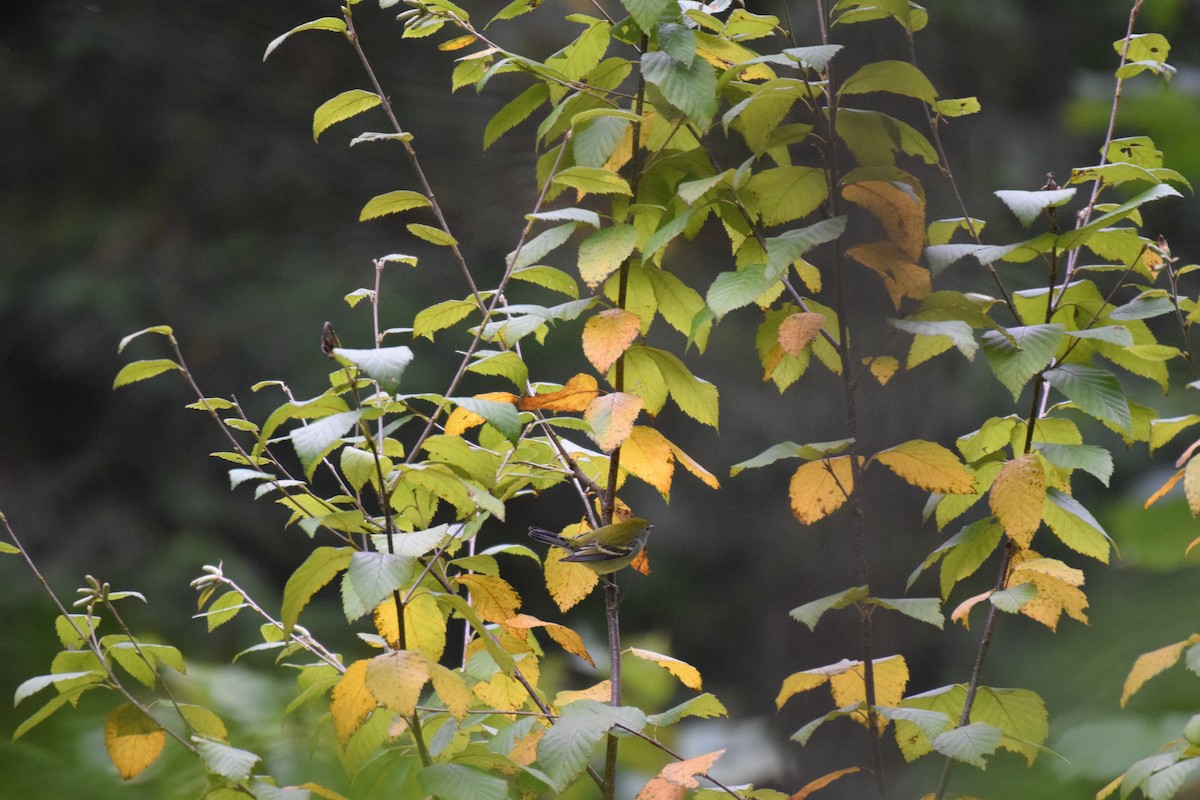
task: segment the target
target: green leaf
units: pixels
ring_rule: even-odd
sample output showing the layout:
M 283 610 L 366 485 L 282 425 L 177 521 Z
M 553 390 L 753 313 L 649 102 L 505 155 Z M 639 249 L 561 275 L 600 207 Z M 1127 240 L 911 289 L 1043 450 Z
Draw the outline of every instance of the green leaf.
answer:
M 870 605 L 874 605 L 897 612 L 916 620 L 932 625 L 940 630 L 944 625 L 944 616 L 942 612 L 940 601 L 936 598 L 905 598 L 893 599 L 867 598 L 864 602 Z
M 899 330 L 921 337 L 941 337 L 952 343 L 969 361 L 973 360 L 978 348 L 978 343 L 975 338 L 973 330 L 968 323 L 958 320 L 935 321 L 888 319 L 888 323 Z
M 995 550 L 1001 539 L 1003 532 L 1002 526 L 992 518 L 985 518 L 965 527 L 943 547 L 949 548 L 942 563 L 940 574 L 940 586 L 942 598 L 946 598 L 957 583 L 973 574 Z
M 416 572 L 416 559 L 382 552 L 361 551 L 353 553 L 349 566 L 344 576 L 342 590 L 344 610 L 348 621 L 353 621 L 371 611 L 394 592 L 404 588 Z
M 363 410 L 354 410 L 328 416 L 292 430 L 288 435 L 306 471 L 310 476 L 317 463 L 342 441 L 342 437 L 363 417 Z
M 843 45 L 832 44 L 790 48 L 783 50 L 783 54 L 797 62 L 802 67 L 819 73 L 824 72 L 829 62 L 843 49 Z
M 937 151 L 924 135 L 908 124 L 880 112 L 846 108 L 841 108 L 837 116 L 837 132 L 863 167 L 894 166 L 896 152 L 922 159 L 927 164 L 938 164 Z
M 631 224 L 623 223 L 595 231 L 579 245 L 578 266 L 581 277 L 590 288 L 594 289 L 621 266 L 633 252 L 638 238 L 637 230 Z
M 696 57 L 697 47 L 697 40 L 694 30 L 679 22 L 667 22 L 657 25 L 657 33 L 660 49 L 678 63 L 686 67 L 690 66 Z
M 1116 222 L 1134 214 L 1138 208 L 1148 202 L 1167 197 L 1181 197 L 1180 192 L 1166 184 L 1159 184 L 1095 218 L 1086 226 L 1062 233 L 1057 237 L 1056 246 L 1061 251 L 1071 250 L 1083 244 L 1094 232 L 1111 226 Z
M 642 73 L 646 81 L 659 89 L 666 101 L 696 122 L 702 129 L 708 127 L 717 110 L 717 76 L 714 67 L 702 58 L 695 58 L 689 66 L 678 62 L 662 51 L 650 51 L 643 54 L 641 59 Z
M 169 359 L 154 359 L 132 362 L 124 366 L 118 373 L 113 382 L 113 390 L 132 383 L 147 379 L 171 370 L 183 370 L 177 363 Z
M 1129 404 L 1116 377 L 1106 370 L 1078 364 L 1066 364 L 1044 372 L 1044 377 L 1049 384 L 1059 391 L 1086 413 L 1102 421 L 1110 422 L 1120 430 L 1130 431 L 1132 422 L 1132 415 Z
M 235 617 L 240 609 L 246 607 L 245 599 L 239 591 L 234 590 L 225 593 L 210 605 L 205 615 L 209 632 Z
M 983 345 L 984 353 L 994 374 L 1012 393 L 1014 401 L 1018 399 L 1025 384 L 1052 362 L 1058 345 L 1064 334 L 1063 325 L 1051 324 L 1009 328 L 1002 332 L 988 331 L 983 334 Z
M 281 618 L 286 634 L 290 634 L 301 612 L 313 595 L 349 566 L 355 550 L 349 547 L 317 547 L 304 562 L 289 578 L 284 588 Z
M 98 671 L 88 678 L 88 684 L 75 684 L 50 700 L 19 725 L 12 734 L 12 741 L 18 740 L 26 733 L 46 719 L 61 707 L 70 703 L 74 704 L 83 693 L 99 686 L 106 677 L 103 672 Z
M 545 83 L 537 82 L 528 88 L 504 106 L 488 121 L 483 138 L 483 149 L 487 149 L 504 134 L 526 119 L 549 98 L 549 91 Z
M 412 333 L 414 337 L 424 337 L 433 342 L 435 332 L 451 327 L 471 314 L 478 306 L 475 302 L 467 300 L 446 300 L 423 309 L 414 317 Z
M 670 0 L 621 0 L 621 4 L 627 11 L 643 32 L 649 34 L 654 33 L 656 23 L 668 8 L 675 4 Z
M 1076 193 L 1076 188 L 1032 191 L 1000 190 L 994 193 L 1010 210 L 1026 228 L 1048 209 L 1060 207 L 1070 201 Z
M 841 609 L 862 600 L 868 596 L 868 588 L 864 586 L 857 586 L 842 591 L 804 604 L 790 611 L 789 616 L 793 619 L 806 625 L 811 630 L 815 631 L 816 626 L 820 619 L 827 611 Z
M 713 695 L 708 693 L 703 693 L 659 714 L 649 715 L 646 719 L 648 725 L 659 727 L 670 726 L 687 717 L 698 717 L 702 718 L 723 717 L 727 716 L 728 712 L 721 702 Z
M 395 346 L 384 348 L 358 349 L 334 348 L 333 354 L 348 361 L 358 368 L 365 376 L 377 382 L 384 391 L 393 393 L 398 389 L 404 371 L 413 359 L 413 352 L 408 346 Z
M 605 116 L 589 119 L 580 124 L 577 118 L 592 112 L 584 112 L 576 117 L 576 132 L 572 140 L 572 153 L 576 165 L 590 167 L 600 167 L 607 163 L 629 130 L 630 122 L 625 118 L 612 115 L 623 112 L 613 110 Z M 608 112 L 608 109 L 594 109 L 591 111 Z
M 1142 295 L 1110 312 L 1106 317 L 1113 320 L 1138 320 L 1151 318 L 1174 312 L 1174 306 L 1170 298 L 1158 296 L 1148 296 Z
M 773 226 L 805 217 L 817 209 L 828 195 L 828 187 L 824 171 L 818 168 L 799 166 L 784 166 L 763 170 L 753 175 L 745 186 L 757 199 L 757 210 L 765 226 Z
M 424 767 L 418 774 L 418 781 L 423 791 L 441 800 L 505 800 L 509 797 L 508 783 L 504 780 L 480 769 L 460 764 L 442 763 Z
M 514 443 L 519 439 L 523 428 L 519 413 L 512 403 L 482 399 L 471 397 L 455 397 L 448 399 L 457 405 L 482 417 L 508 440 Z
M 335 32 L 346 33 L 347 29 L 346 23 L 342 18 L 324 17 L 299 25 L 271 41 L 264 52 L 263 61 L 288 38 L 295 33 L 307 30 L 323 30 Z
M 14 695 L 14 706 L 18 705 L 26 698 L 36 693 L 42 689 L 60 682 L 69 681 L 84 678 L 95 678 L 96 683 L 104 678 L 103 674 L 91 669 L 91 671 L 80 671 L 38 676 L 26 680 L 19 685 Z
M 735 476 L 743 470 L 763 467 L 785 458 L 799 458 L 810 461 L 841 453 L 853 443 L 854 439 L 844 439 L 829 442 L 800 445 L 790 441 L 774 445 L 755 457 L 731 466 L 730 475 Z
M 359 221 L 363 221 L 416 208 L 430 207 L 431 203 L 426 196 L 414 191 L 398 190 L 375 196 L 369 200 L 360 213 Z
M 575 222 L 570 222 L 544 231 L 524 244 L 519 251 L 509 254 L 506 260 L 512 264 L 513 271 L 517 271 L 535 264 L 567 241 L 575 228 Z
M 541 738 L 537 746 L 538 760 L 557 791 L 562 792 L 582 773 L 593 750 L 615 724 L 621 724 L 638 731 L 645 725 L 646 717 L 640 709 L 629 707 L 614 707 L 592 700 L 579 700 L 566 706 L 561 715 Z
M 149 327 L 123 337 L 120 342 L 118 348 L 118 354 L 122 353 L 127 345 L 133 340 L 145 334 L 153 334 L 162 335 L 171 338 L 173 335 L 173 330 L 170 326 L 164 325 L 158 325 Z
M 693 375 L 678 357 L 667 351 L 654 348 L 644 348 L 659 369 L 671 398 L 683 412 L 697 421 L 716 429 L 718 425 L 718 390 L 716 386 Z
M 1192 757 L 1180 761 L 1170 766 L 1156 772 L 1141 784 L 1140 789 L 1149 800 L 1168 800 L 1175 797 L 1186 781 L 1200 766 L 1200 758 Z
M 320 135 L 331 126 L 377 106 L 381 104 L 381 98 L 373 92 L 357 89 L 342 92 L 319 106 L 314 113 L 313 124 L 313 133 L 314 141 L 318 140 Z
M 406 225 L 406 229 L 414 236 L 436 246 L 443 246 L 452 247 L 458 244 L 457 239 L 443 229 L 419 223 L 410 223 Z
M 1001 742 L 1002 732 L 999 728 L 982 723 L 974 723 L 939 734 L 933 741 L 934 749 L 952 759 L 970 764 L 982 769 L 986 766 L 985 756 L 993 754 Z
M 249 778 L 252 768 L 261 759 L 256 754 L 195 735 L 192 740 L 208 771 L 233 781 L 242 781 Z
M 991 593 L 988 599 L 998 609 L 1006 613 L 1014 614 L 1019 612 L 1022 607 L 1037 596 L 1037 586 L 1032 583 L 1024 583 Z
M 706 303 L 718 319 L 734 310 L 751 304 L 769 289 L 778 283 L 778 279 L 773 280 L 767 277 L 765 264 L 754 264 L 737 271 L 719 273 L 706 293 Z
M 1131 347 L 1134 343 L 1134 337 L 1127 327 L 1115 325 L 1076 331 L 1066 331 L 1067 335 L 1073 338 L 1100 341 L 1124 347 Z
M 572 166 L 554 175 L 552 181 L 553 185 L 573 188 L 580 192 L 608 195 L 612 194 L 630 196 L 632 193 L 627 182 L 614 171 L 594 167 Z
M 844 233 L 847 221 L 846 216 L 839 216 L 818 222 L 804 228 L 788 231 L 777 236 L 766 239 L 766 246 L 768 257 L 766 275 L 769 279 L 777 279 L 785 277 L 793 263 L 815 246 L 835 240 Z
M 1000 729 L 1004 733 L 999 747 L 1025 757 L 1031 767 L 1048 735 L 1049 725 L 1048 715 L 1043 700 L 1035 693 L 1026 689 L 1011 689 L 980 686 L 970 716 L 971 722 L 985 723 Z M 961 698 L 958 706 L 961 711 Z
M 1155 419 L 1151 423 L 1151 435 L 1149 447 L 1151 453 L 1167 444 L 1184 430 L 1200 422 L 1200 415 L 1193 414 L 1179 417 Z
M 1047 488 L 1042 517 L 1047 525 L 1063 543 L 1075 551 L 1105 563 L 1109 561 L 1111 540 L 1099 522 L 1073 497 L 1053 488 Z
M 474 359 L 468 367 L 467 371 L 483 375 L 504 377 L 514 384 L 520 391 L 525 391 L 528 380 L 528 368 L 518 354 L 514 351 L 477 351 L 474 355 Z
M 1127 38 L 1113 42 L 1113 46 L 1118 55 L 1122 55 L 1130 62 L 1147 61 L 1163 63 L 1167 60 L 1170 50 L 1170 43 L 1163 35 L 1154 33 L 1134 34 Z
M 528 214 L 524 217 L 528 220 L 551 221 L 568 221 L 581 222 L 595 228 L 600 228 L 601 220 L 599 214 L 593 210 L 576 207 L 567 207 Z
M 885 60 L 866 64 L 843 82 L 838 95 L 853 95 L 877 92 L 886 92 L 916 98 L 930 104 L 936 102 L 937 92 L 926 76 L 912 64 L 904 61 Z
M 1093 445 L 1052 444 L 1047 443 L 1035 443 L 1035 447 L 1047 461 L 1059 467 L 1070 469 L 1082 469 L 1096 478 L 1107 487 L 1114 470 L 1112 454 L 1105 448 Z

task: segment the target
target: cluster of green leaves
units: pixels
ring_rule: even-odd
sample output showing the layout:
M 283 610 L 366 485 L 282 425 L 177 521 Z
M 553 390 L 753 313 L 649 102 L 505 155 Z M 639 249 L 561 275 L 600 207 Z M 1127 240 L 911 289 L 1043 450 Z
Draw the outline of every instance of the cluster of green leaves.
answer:
M 760 316 L 754 345 L 766 380 L 783 393 L 816 368 L 841 380 L 848 425 L 830 442 L 778 444 L 732 467 L 731 475 L 798 458 L 788 495 L 796 520 L 808 526 L 861 501 L 862 474 L 877 464 L 930 497 L 925 514 L 941 529 L 973 517 L 920 564 L 909 583 L 939 565 L 938 597 L 876 598 L 865 559 L 851 588 L 798 606 L 791 616 L 813 629 L 828 610 L 858 608 L 867 646 L 858 658 L 801 670 L 784 679 L 776 704 L 828 684 L 834 708 L 794 734 L 802 744 L 827 722 L 846 716 L 871 730 L 877 793 L 885 794 L 880 744 L 888 728 L 907 761 L 932 753 L 981 768 L 999 747 L 1034 762 L 1048 734 L 1043 700 L 1027 689 L 983 686 L 977 670 L 963 683 L 909 692 L 906 658 L 872 654 L 870 619 L 879 608 L 943 628 L 942 603 L 991 558 L 998 569 L 989 589 L 959 602 L 949 617 L 967 626 L 973 608 L 986 604 L 985 653 L 999 612 L 1020 613 L 1054 630 L 1062 615 L 1086 621 L 1083 571 L 1033 548 L 1051 537 L 1080 555 L 1108 562 L 1109 536 L 1071 492 L 1079 472 L 1107 484 L 1114 469 L 1103 431 L 1161 448 L 1200 416 L 1164 420 L 1125 394 L 1131 376 L 1169 387 L 1168 364 L 1188 351 L 1162 342 L 1154 318 L 1174 317 L 1178 342 L 1200 314 L 1200 304 L 1178 292 L 1181 269 L 1164 243 L 1143 236 L 1141 209 L 1186 184 L 1147 137 L 1107 138 L 1099 164 L 1074 170 L 1064 187 L 996 193 L 1031 237 L 1003 245 L 983 243 L 984 221 L 968 215 L 927 221 L 925 189 L 912 171 L 934 165 L 949 174 L 938 139 L 942 121 L 979 110 L 976 98 L 945 98 L 912 62 L 865 60 L 831 41 L 847 25 L 882 25 L 908 40 L 928 22 L 925 10 L 906 0 L 818 2 L 821 42 L 801 47 L 776 16 L 673 0 L 630 0 L 566 18 L 575 35 L 541 61 L 504 48 L 499 31 L 540 7 L 538 0 L 515 0 L 481 24 L 451 0 L 413 0 L 399 18 L 407 39 L 451 34 L 439 46 L 458 55 L 451 88 L 481 91 L 506 74 L 527 85 L 487 123 L 484 147 L 534 122 L 537 197 L 495 287 L 480 288 L 420 166 L 417 183 L 366 200 L 361 221 L 403 215 L 409 235 L 462 274 L 464 296 L 435 298 L 404 328 L 379 330 L 367 347 L 346 348 L 328 325 L 321 346 L 335 366 L 321 395 L 299 400 L 278 380 L 253 387 L 284 395 L 276 410 L 255 423 L 234 399 L 204 395 L 166 325 L 138 332 L 167 338 L 175 357 L 131 362 L 116 376 L 115 387 L 179 371 L 227 437 L 230 481 L 280 505 L 314 545 L 288 581 L 276 616 L 213 566 L 195 583 L 210 630 L 245 612 L 261 617 L 261 642 L 250 647 L 296 669 L 298 692 L 292 707 L 326 702 L 333 749 L 351 781 L 370 763 L 394 793 L 451 799 L 543 796 L 589 778 L 612 798 L 617 732 L 658 745 L 672 759 L 638 797 L 681 798 L 703 779 L 732 797 L 782 798 L 775 790 L 723 787 L 708 773 L 719 752 L 685 760 L 668 751 L 658 733 L 686 717 L 724 714 L 694 668 L 665 654 L 618 646 L 614 584 L 554 550 L 544 560 L 521 543 L 481 544 L 515 499 L 556 489 L 576 494 L 581 515 L 566 536 L 634 515 L 618 494 L 630 476 L 669 496 L 677 464 L 716 491 L 720 481 L 653 425 L 671 407 L 716 430 L 719 391 L 682 360 L 691 347 L 703 354 L 716 324 L 734 311 Z M 862 453 L 854 400 L 863 377 L 880 384 L 947 353 L 974 360 L 981 347 L 987 367 L 1018 404 L 1012 415 L 989 418 L 950 447 L 918 438 Z M 126 778 L 152 764 L 171 729 L 118 684 L 113 662 L 153 689 L 160 663 L 183 670 L 178 653 L 119 636 L 98 638 L 89 614 L 63 617 L 64 650 L 49 673 L 22 686 L 18 699 L 53 684 L 60 694 L 20 728 L 21 733 L 87 689 L 108 685 L 131 699 L 109 716 L 109 752 Z M 503 575 L 514 557 L 541 561 L 549 593 L 565 613 L 602 585 L 609 599 L 611 677 L 583 691 L 561 691 L 540 679 L 548 641 L 589 665 L 593 659 L 574 629 L 523 613 L 521 595 Z M 187 734 L 171 734 L 202 758 L 215 783 L 209 797 L 342 796 L 314 782 L 282 789 L 255 769 L 259 756 L 232 747 L 216 714 L 175 704 Z M 264 58 L 299 31 L 337 32 L 361 55 L 374 90 L 350 89 L 321 104 L 313 115 L 314 140 L 343 122 L 379 109 L 391 129 L 363 132 L 350 143 L 380 142 L 418 166 L 414 146 L 368 64 L 349 2 L 339 16 L 307 21 L 270 43 Z M 657 663 L 698 694 L 679 706 L 655 711 L 620 704 L 621 655 Z M 336 580 L 347 623 L 370 619 L 359 653 L 332 653 L 298 623 L 318 592 Z M 1113 783 L 1157 799 L 1200 762 L 1187 744 Z M 469 340 L 448 387 L 411 387 L 405 373 L 414 359 L 430 357 L 444 331 Z M 1119 40 L 1118 82 L 1144 71 L 1170 76 L 1167 40 L 1149 33 Z M 703 229 L 729 241 L 728 268 L 686 282 L 683 251 Z M 881 313 L 845 288 L 858 269 L 878 283 L 892 335 L 870 343 L 849 322 Z M 375 260 L 375 285 L 348 293 L 347 304 L 379 314 L 381 276 L 421 260 L 398 252 Z M 578 337 L 587 366 L 538 362 L 530 345 L 551 336 Z M 934 288 L 935 279 L 962 261 L 995 286 L 996 295 Z M 911 105 L 928 132 L 868 103 L 879 96 Z M 1004 273 L 1040 269 L 1042 289 L 1009 292 Z M 1179 470 L 1195 508 L 1200 497 L 1191 446 Z M 804 797 L 858 770 L 852 765 L 819 778 L 792 796 Z M 660 318 L 679 350 L 647 339 Z M 609 755 L 602 775 L 589 762 L 604 741 Z

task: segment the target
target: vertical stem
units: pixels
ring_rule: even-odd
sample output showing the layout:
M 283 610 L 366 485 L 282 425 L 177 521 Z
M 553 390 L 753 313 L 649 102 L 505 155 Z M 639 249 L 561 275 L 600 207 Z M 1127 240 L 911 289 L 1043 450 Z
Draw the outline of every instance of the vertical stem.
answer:
M 850 350 L 842 250 L 840 239 L 836 244 L 834 276 L 835 307 L 837 311 L 839 339 L 837 348 L 840 359 L 847 436 L 852 442 L 849 448 L 852 483 L 847 499 L 852 512 L 854 547 L 854 567 L 857 584 L 866 587 L 869 595 L 871 574 L 867 522 L 860 489 L 862 473 L 859 454 L 857 411 L 852 359 Z M 867 721 L 875 795 L 878 800 L 886 800 L 887 794 L 880 733 L 873 660 L 873 621 L 870 607 L 860 607 L 860 636 Z M 828 187 L 828 201 L 832 215 L 840 214 L 839 181 L 836 123 L 837 113 L 836 82 L 832 66 L 826 66 L 826 141 L 824 155 Z M 825 45 L 830 42 L 828 14 L 825 0 L 816 0 L 821 41 Z

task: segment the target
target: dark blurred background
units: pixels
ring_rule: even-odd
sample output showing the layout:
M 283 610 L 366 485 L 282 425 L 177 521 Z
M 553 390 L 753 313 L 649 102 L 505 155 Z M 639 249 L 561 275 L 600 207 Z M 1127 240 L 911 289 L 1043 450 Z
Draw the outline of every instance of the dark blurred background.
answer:
M 266 43 L 298 23 L 338 13 L 335 2 L 93 0 L 34 2 L 8 5 L 0 22 L 0 504 L 60 595 L 69 600 L 85 573 L 146 594 L 151 604 L 128 611 L 137 633 L 173 642 L 200 665 L 194 677 L 241 726 L 270 742 L 289 733 L 255 718 L 252 705 L 289 702 L 290 682 L 264 660 L 240 660 L 236 681 L 222 664 L 254 638 L 245 619 L 209 635 L 187 612 L 195 600 L 187 582 L 216 560 L 269 608 L 310 545 L 279 508 L 230 490 L 223 465 L 204 454 L 224 446 L 208 419 L 181 406 L 193 399 L 173 375 L 113 393 L 111 381 L 126 358 L 166 356 L 162 340 L 149 337 L 117 356 L 120 337 L 152 324 L 171 324 L 205 393 L 237 397 L 261 419 L 281 397 L 248 389 L 260 379 L 285 379 L 301 398 L 321 392 L 328 368 L 317 347 L 322 321 L 333 320 L 349 346 L 368 346 L 370 318 L 341 299 L 372 280 L 371 258 L 398 251 L 422 255 L 419 268 L 395 267 L 384 276 L 383 326 L 409 326 L 416 309 L 467 288 L 443 255 L 418 248 L 396 217 L 359 225 L 357 211 L 373 194 L 414 185 L 411 171 L 389 144 L 346 145 L 357 132 L 384 124 L 370 113 L 311 138 L 311 111 L 338 91 L 369 87 L 350 48 L 335 34 L 296 35 L 262 64 Z M 788 465 L 728 477 L 728 467 L 783 439 L 818 442 L 844 436 L 837 384 L 816 371 L 782 397 L 760 377 L 753 349 L 754 314 L 733 314 L 716 329 L 707 353 L 687 357 L 696 372 L 723 387 L 719 435 L 668 409 L 660 419 L 667 433 L 721 478 L 725 489 L 715 494 L 679 470 L 669 507 L 652 492 L 634 489 L 630 502 L 656 521 L 652 578 L 630 577 L 623 609 L 630 642 L 645 641 L 699 667 L 735 722 L 694 727 L 679 743 L 693 754 L 727 745 L 726 776 L 791 790 L 828 771 L 858 762 L 863 735 L 841 720 L 801 749 L 786 736 L 828 707 L 826 698 L 797 698 L 776 715 L 773 699 L 785 675 L 859 654 L 851 612 L 829 616 L 813 635 L 786 616 L 790 608 L 853 584 L 850 544 L 840 519 L 802 529 L 787 510 Z M 1184 638 L 1196 629 L 1195 576 L 1181 553 L 1200 532 L 1177 497 L 1143 513 L 1140 505 L 1168 473 L 1174 449 L 1148 469 L 1143 451 L 1108 437 L 1119 464 L 1110 490 L 1080 477 L 1079 493 L 1121 546 L 1112 568 L 1087 565 L 1091 626 L 1064 621 L 1056 635 L 1022 618 L 1004 618 L 985 679 L 993 685 L 1029 687 L 1042 694 L 1051 710 L 1051 749 L 1030 771 L 1012 754 L 999 754 L 984 776 L 962 768 L 955 789 L 989 791 L 991 797 L 1084 798 L 1169 737 L 1200 707 L 1200 680 L 1179 669 L 1149 685 L 1123 712 L 1116 707 L 1124 676 L 1137 654 Z M 917 36 L 918 60 L 945 97 L 979 95 L 984 112 L 949 123 L 942 133 L 969 209 L 990 222 L 989 241 L 1020 235 L 991 191 L 1040 188 L 1047 174 L 1095 163 L 1129 4 L 1112 0 L 930 1 L 931 26 Z M 527 85 L 512 75 L 446 99 L 453 60 L 430 39 L 402 40 L 400 24 L 368 0 L 356 7 L 360 33 L 483 287 L 493 285 L 533 196 L 530 124 L 481 151 L 487 118 Z M 49 695 L 37 695 L 13 711 L 0 701 L 0 795 L 57 798 L 87 780 L 90 798 L 195 796 L 169 760 L 122 788 L 95 733 L 106 702 L 88 701 L 10 744 L 11 731 Z M 919 436 L 949 444 L 989 415 L 1010 413 L 1012 401 L 983 368 L 950 357 L 901 376 L 861 401 L 868 450 Z M 1167 165 L 1200 183 L 1200 1 L 1147 0 L 1138 29 L 1167 34 L 1179 74 L 1168 88 L 1150 76 L 1131 81 L 1117 135 L 1150 134 L 1165 152 Z M 0 699 L 47 668 L 55 649 L 52 605 L 17 557 L 0 558 Z M 911 570 L 950 534 L 920 523 L 921 497 L 882 476 L 870 486 L 877 595 L 898 597 Z M 967 678 L 978 634 L 884 617 L 876 651 L 907 656 L 913 693 Z M 563 10 L 588 13 L 588 3 L 554 3 L 495 33 L 506 45 L 541 57 L 557 49 Z M 1147 209 L 1147 233 L 1166 233 L 1177 256 L 1200 258 L 1196 200 L 1191 196 Z M 574 513 L 564 492 L 561 505 L 517 503 L 507 525 L 485 529 L 488 543 L 521 540 L 525 523 L 565 520 Z M 453 332 L 415 346 L 414 384 L 437 385 L 452 367 Z M 585 365 L 562 335 L 558 344 L 530 354 L 547 379 L 560 381 Z M 845 31 L 871 57 L 904 57 L 904 42 L 893 25 Z M 699 287 L 725 265 L 716 239 L 711 250 L 696 247 L 682 268 Z M 526 602 L 542 616 L 555 615 L 531 565 L 512 564 Z M 1131 380 L 1135 392 L 1170 415 L 1196 410 L 1191 391 L 1164 398 Z M 898 797 L 930 790 L 938 762 L 898 773 Z M 957 216 L 944 183 L 924 169 L 931 218 Z M 810 3 L 792 3 L 799 39 L 814 42 Z M 337 608 L 305 618 L 320 635 L 338 636 Z M 992 286 L 959 264 L 945 279 L 986 293 Z M 572 612 L 571 622 L 599 636 L 599 609 Z M 888 314 L 877 285 L 856 288 Z M 1014 285 L 1027 285 L 1028 270 L 1007 268 Z M 937 581 L 926 578 L 913 592 L 932 595 Z M 752 11 L 779 14 L 776 4 L 753 3 Z M 281 753 L 272 765 L 286 775 L 291 762 Z

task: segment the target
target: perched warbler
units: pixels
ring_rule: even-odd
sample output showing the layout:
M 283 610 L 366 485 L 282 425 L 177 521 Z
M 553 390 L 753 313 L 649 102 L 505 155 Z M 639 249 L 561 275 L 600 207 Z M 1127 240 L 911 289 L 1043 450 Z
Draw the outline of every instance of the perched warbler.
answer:
M 653 526 L 644 519 L 635 517 L 586 532 L 576 537 L 566 538 L 546 529 L 530 527 L 529 534 L 536 541 L 566 550 L 571 554 L 562 561 L 579 563 L 601 575 L 613 573 L 631 564 L 642 550 Z

